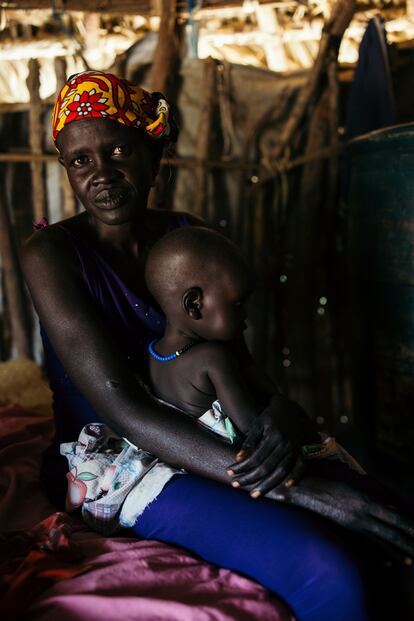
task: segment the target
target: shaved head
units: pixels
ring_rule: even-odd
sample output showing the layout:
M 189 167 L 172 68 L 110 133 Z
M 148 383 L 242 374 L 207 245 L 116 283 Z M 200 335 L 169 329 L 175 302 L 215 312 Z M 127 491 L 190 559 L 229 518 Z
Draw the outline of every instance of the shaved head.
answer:
M 199 287 L 204 290 L 208 289 L 219 280 L 226 282 L 236 278 L 248 281 L 252 281 L 252 272 L 236 245 L 220 234 L 207 228 L 201 227 L 187 227 L 176 229 L 163 237 L 154 245 L 149 254 L 146 265 L 145 274 L 148 288 L 163 310 L 167 315 L 169 308 L 178 303 L 185 291 L 193 287 Z

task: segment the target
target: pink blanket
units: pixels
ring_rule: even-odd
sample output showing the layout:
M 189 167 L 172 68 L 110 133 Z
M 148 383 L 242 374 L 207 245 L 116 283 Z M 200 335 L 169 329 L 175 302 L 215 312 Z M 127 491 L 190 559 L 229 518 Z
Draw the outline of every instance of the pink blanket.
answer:
M 9 533 L 0 538 L 0 610 L 7 611 L 7 620 L 11 621 L 14 613 L 25 611 L 21 618 L 28 621 L 94 621 L 124 621 L 135 619 L 143 621 L 246 621 L 256 619 L 271 621 L 294 621 L 285 605 L 272 596 L 260 585 L 233 572 L 210 565 L 182 550 L 154 541 L 143 541 L 127 537 L 104 537 L 91 531 L 79 520 L 64 514 L 58 514 L 42 492 L 38 478 L 40 454 L 52 435 L 52 422 L 49 418 L 15 406 L 0 407 L 0 531 Z

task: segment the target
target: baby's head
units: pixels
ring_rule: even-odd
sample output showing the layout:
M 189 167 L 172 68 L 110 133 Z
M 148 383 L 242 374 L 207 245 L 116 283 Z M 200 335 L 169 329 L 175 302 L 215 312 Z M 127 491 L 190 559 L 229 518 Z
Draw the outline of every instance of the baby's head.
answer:
M 187 227 L 177 229 L 163 237 L 154 245 L 149 254 L 145 271 L 145 275 L 148 288 L 164 312 L 169 323 L 187 334 L 206 340 L 229 341 L 240 335 L 246 327 L 245 321 L 246 317 L 244 305 L 253 288 L 254 280 L 252 271 L 235 245 L 220 234 L 204 227 Z

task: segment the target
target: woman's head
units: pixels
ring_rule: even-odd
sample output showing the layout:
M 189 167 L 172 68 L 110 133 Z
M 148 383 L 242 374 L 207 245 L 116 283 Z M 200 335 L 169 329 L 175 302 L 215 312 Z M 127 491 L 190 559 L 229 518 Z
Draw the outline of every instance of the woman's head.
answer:
M 66 168 L 72 187 L 85 208 L 94 217 L 108 224 L 126 223 L 135 214 L 145 209 L 149 190 L 158 171 L 164 145 L 177 137 L 177 129 L 171 117 L 169 107 L 163 96 L 158 93 L 151 94 L 127 81 L 106 73 L 91 71 L 72 76 L 60 91 L 53 114 L 53 136 L 60 155 L 59 160 Z
M 71 76 L 59 92 L 53 113 L 52 124 L 55 144 L 60 133 L 68 124 L 78 121 L 85 121 L 89 119 L 103 119 L 117 122 L 128 127 L 137 128 L 154 141 L 176 140 L 178 131 L 171 113 L 170 107 L 161 93 L 150 93 L 125 79 L 119 78 L 113 74 L 96 71 L 86 71 Z
M 168 321 L 176 327 L 204 340 L 229 341 L 240 335 L 246 327 L 246 314 L 244 305 L 253 288 L 254 278 L 251 270 L 238 249 L 231 241 L 214 231 L 201 227 L 189 227 L 178 229 L 168 234 L 156 243 L 149 253 L 145 273 L 148 288 L 165 313 Z

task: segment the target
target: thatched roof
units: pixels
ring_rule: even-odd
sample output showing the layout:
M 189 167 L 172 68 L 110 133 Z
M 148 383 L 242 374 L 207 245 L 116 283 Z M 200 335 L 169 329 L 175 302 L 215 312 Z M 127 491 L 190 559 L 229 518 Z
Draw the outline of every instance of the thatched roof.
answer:
M 132 14 L 149 14 L 153 12 L 154 1 L 149 0 L 0 0 L 0 8 L 16 10 L 31 9 L 52 9 L 56 11 L 86 11 L 115 13 L 119 12 L 123 13 L 128 12 Z
M 104 12 L 111 13 L 116 13 L 121 12 L 126 13 L 147 15 L 148 14 L 157 14 L 160 9 L 160 2 L 157 0 L 0 0 L 0 7 L 10 9 L 48 9 L 52 8 L 56 10 Z M 203 0 L 198 3 L 198 8 L 214 8 L 233 7 L 243 4 L 243 0 Z M 187 0 L 177 0 L 177 8 L 179 12 L 188 13 L 188 4 Z M 262 4 L 272 3 L 272 0 L 263 0 Z
M 69 74 L 89 67 L 107 70 L 118 57 L 148 34 L 157 36 L 163 0 L 0 0 L 0 104 L 7 104 L 28 102 L 29 96 L 26 85 L 28 59 L 39 58 L 41 73 L 41 93 L 44 99 L 54 94 L 56 87 L 53 66 L 55 57 L 65 57 Z M 190 26 L 196 24 L 196 49 L 192 52 L 201 58 L 212 57 L 232 63 L 249 65 L 280 72 L 296 70 L 311 67 L 317 52 L 327 12 L 335 0 L 309 0 L 305 3 L 294 0 L 263 1 L 247 0 L 202 0 L 195 4 L 188 22 L 188 0 L 177 0 L 176 4 L 180 18 Z M 344 36 L 339 55 L 339 64 L 351 66 L 357 62 L 359 44 L 365 30 L 367 22 L 373 14 L 379 13 L 384 17 L 389 42 L 414 47 L 414 19 L 410 12 L 410 6 L 414 1 L 396 0 L 359 0 L 359 9 Z M 146 58 L 142 64 L 152 62 Z
M 0 0 L 0 7 L 8 10 L 51 9 L 55 11 L 85 11 L 111 13 L 125 13 L 147 15 L 159 14 L 161 9 L 161 0 Z M 241 7 L 243 4 L 248 6 L 256 3 L 256 0 L 200 0 L 195 4 L 198 11 Z M 334 0 L 277 0 L 260 0 L 260 4 L 277 6 L 302 4 L 312 10 L 316 7 L 316 11 L 327 10 Z M 369 8 L 401 7 L 407 5 L 406 0 L 358 0 L 358 10 L 365 10 Z M 177 12 L 182 13 L 188 13 L 189 0 L 176 0 Z

